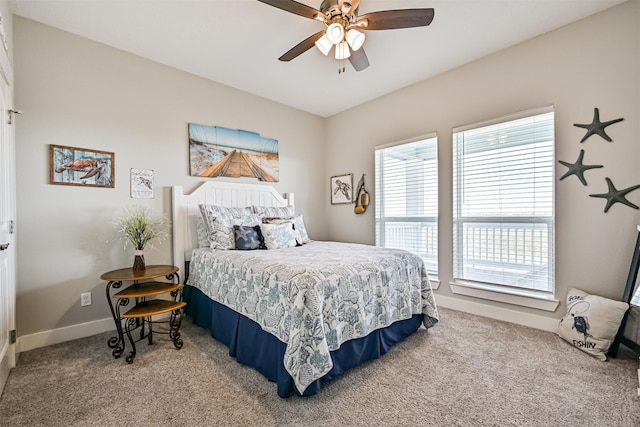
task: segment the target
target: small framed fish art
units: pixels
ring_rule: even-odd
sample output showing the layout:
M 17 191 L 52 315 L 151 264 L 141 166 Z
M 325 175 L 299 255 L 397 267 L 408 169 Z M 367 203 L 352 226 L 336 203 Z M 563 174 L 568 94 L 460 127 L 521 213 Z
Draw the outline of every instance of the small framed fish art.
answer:
M 50 184 L 96 187 L 114 188 L 115 184 L 114 166 L 115 160 L 115 154 L 111 152 L 90 149 L 53 145 L 49 145 Z
M 131 198 L 154 198 L 154 171 L 150 169 L 145 169 L 131 168 Z

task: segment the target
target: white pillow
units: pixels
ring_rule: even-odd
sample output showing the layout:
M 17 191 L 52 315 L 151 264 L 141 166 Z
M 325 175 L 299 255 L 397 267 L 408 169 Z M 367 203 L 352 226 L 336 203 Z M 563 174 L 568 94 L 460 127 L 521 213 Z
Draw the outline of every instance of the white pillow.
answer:
M 272 218 L 268 217 L 263 218 L 263 223 L 268 224 L 278 224 L 289 223 L 293 224 L 293 226 L 299 246 L 300 245 L 311 242 L 311 240 L 308 235 L 304 224 L 302 214 L 292 217 L 276 217 Z
M 294 224 L 295 230 L 297 230 L 301 238 L 301 244 L 308 243 L 312 240 L 309 237 L 304 224 L 302 214 L 295 216 L 294 220 Z
M 291 223 L 285 223 L 281 224 L 260 224 L 261 232 L 263 236 L 265 245 L 267 249 L 276 249 L 297 246 L 296 234 Z
M 567 295 L 567 313 L 559 322 L 557 333 L 560 337 L 581 350 L 603 361 L 607 359 L 606 355 L 616 335 L 624 315 L 629 306 L 627 303 L 589 294 L 576 288 L 571 288 Z

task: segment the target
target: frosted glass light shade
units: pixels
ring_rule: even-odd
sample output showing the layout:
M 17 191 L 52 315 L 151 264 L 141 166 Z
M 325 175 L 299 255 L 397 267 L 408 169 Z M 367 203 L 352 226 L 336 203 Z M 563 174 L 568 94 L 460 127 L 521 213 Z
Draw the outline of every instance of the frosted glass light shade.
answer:
M 365 40 L 365 35 L 361 32 L 354 29 L 350 29 L 346 35 L 346 40 L 351 48 L 356 51 L 362 47 Z
M 337 44 L 343 41 L 344 35 L 344 29 L 342 25 L 338 23 L 333 23 L 328 26 L 325 35 L 332 44 Z
M 326 34 L 325 34 L 315 42 L 316 47 L 326 56 L 329 52 L 331 48 L 333 45 L 328 39 Z
M 335 56 L 336 59 L 340 60 L 349 58 L 351 55 L 348 44 L 347 42 L 343 41 L 336 45 Z

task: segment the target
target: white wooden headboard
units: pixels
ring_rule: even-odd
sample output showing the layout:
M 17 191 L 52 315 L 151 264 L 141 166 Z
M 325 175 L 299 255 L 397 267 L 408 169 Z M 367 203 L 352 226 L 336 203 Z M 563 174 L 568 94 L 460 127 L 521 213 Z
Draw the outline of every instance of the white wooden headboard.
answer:
M 172 186 L 172 211 L 173 265 L 185 269 L 185 261 L 190 259 L 191 251 L 198 246 L 197 234 L 194 219 L 191 217 L 200 215 L 199 204 L 210 204 L 228 207 L 264 206 L 274 207 L 291 206 L 295 207 L 293 193 L 281 195 L 271 185 L 238 183 L 219 181 L 206 181 L 199 185 L 189 194 L 185 194 L 182 186 Z

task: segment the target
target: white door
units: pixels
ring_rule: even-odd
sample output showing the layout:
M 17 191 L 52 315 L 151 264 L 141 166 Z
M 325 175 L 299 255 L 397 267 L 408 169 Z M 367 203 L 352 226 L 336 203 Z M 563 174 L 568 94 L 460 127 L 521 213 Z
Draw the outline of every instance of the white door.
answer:
M 15 345 L 11 336 L 15 328 L 15 312 L 16 254 L 16 236 L 14 232 L 15 208 L 15 150 L 13 125 L 9 124 L 12 114 L 11 110 L 12 96 L 12 73 L 5 54 L 0 46 L 0 394 L 3 389 L 10 370 L 15 366 Z

